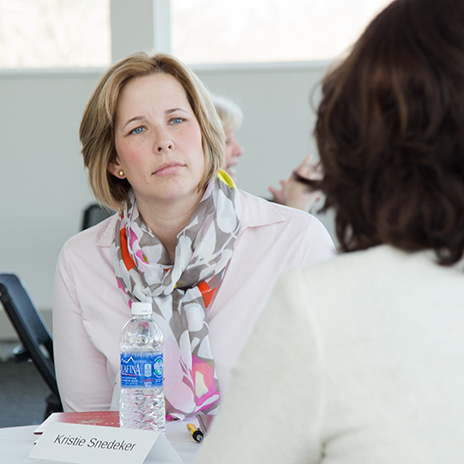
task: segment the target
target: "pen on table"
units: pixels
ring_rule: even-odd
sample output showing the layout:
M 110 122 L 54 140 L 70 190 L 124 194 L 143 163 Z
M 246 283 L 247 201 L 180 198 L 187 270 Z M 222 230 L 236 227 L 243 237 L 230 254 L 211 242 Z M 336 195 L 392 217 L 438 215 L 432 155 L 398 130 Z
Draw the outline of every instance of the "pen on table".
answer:
M 201 442 L 202 441 L 204 436 L 202 431 L 195 426 L 194 424 L 188 423 L 187 426 L 187 428 L 191 434 L 193 439 L 197 442 Z

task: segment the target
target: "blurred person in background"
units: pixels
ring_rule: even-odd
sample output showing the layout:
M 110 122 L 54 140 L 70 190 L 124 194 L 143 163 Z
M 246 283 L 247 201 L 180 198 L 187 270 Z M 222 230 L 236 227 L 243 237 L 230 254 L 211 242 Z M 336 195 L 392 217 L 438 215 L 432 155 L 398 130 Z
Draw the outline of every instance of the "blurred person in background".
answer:
M 304 160 L 301 165 L 296 168 L 289 178 L 280 180 L 281 187 L 280 189 L 270 186 L 269 189 L 272 195 L 272 201 L 284 205 L 309 212 L 314 203 L 321 199 L 321 195 L 320 191 L 315 190 L 303 182 L 298 180 L 297 175 L 304 179 L 317 180 L 320 176 L 320 163 L 314 161 L 314 157 L 308 155 Z M 225 169 L 234 180 L 236 179 L 236 171 L 235 166 L 238 164 L 240 156 L 244 153 L 244 149 L 237 140 L 235 133 L 241 127 L 243 119 L 243 113 L 240 107 L 231 100 L 222 96 L 212 95 L 214 105 L 223 124 L 226 138 L 226 147 L 225 151 L 226 159 L 226 164 Z

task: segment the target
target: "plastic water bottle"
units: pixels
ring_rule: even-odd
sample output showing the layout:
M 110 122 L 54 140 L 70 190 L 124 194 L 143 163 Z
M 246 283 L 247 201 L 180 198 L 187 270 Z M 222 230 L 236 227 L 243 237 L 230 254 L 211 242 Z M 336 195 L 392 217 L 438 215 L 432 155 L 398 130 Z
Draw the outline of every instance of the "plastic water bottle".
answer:
M 119 411 L 120 415 L 120 427 L 160 431 L 165 431 L 165 405 L 163 391 L 163 339 L 161 331 L 155 322 L 151 319 L 152 309 L 151 303 L 134 302 L 131 311 L 132 317 L 123 327 L 120 338 L 121 374 L 121 385 Z

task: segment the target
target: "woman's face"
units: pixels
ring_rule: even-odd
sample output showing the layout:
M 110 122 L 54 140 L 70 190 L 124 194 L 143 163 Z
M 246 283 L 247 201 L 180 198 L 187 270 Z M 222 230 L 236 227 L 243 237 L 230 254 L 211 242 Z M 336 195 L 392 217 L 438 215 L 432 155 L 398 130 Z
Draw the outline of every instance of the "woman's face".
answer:
M 126 84 L 119 97 L 116 111 L 115 132 L 116 160 L 108 166 L 109 171 L 118 178 L 127 178 L 139 204 L 151 205 L 163 202 L 184 201 L 188 204 L 199 196 L 198 187 L 204 173 L 205 165 L 201 129 L 190 105 L 184 88 L 172 75 L 158 73 L 133 79 Z M 122 176 L 117 173 L 122 169 Z
M 229 174 L 234 175 L 236 170 L 231 169 L 238 163 L 238 159 L 243 153 L 243 147 L 239 144 L 235 138 L 235 135 L 233 131 L 225 131 L 226 142 L 225 151 L 226 163 L 226 167 L 225 169 Z

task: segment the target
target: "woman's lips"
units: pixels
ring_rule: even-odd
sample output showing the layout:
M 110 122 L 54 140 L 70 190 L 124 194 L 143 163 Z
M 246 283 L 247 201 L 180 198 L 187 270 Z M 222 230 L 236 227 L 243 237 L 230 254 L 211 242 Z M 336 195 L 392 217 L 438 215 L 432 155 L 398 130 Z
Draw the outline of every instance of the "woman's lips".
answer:
M 159 166 L 158 167 L 153 173 L 153 175 L 157 176 L 162 177 L 174 174 L 178 172 L 183 166 L 184 168 L 184 164 L 177 162 L 172 162 L 168 163 L 164 163 Z

